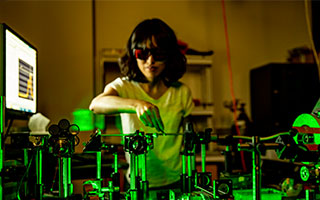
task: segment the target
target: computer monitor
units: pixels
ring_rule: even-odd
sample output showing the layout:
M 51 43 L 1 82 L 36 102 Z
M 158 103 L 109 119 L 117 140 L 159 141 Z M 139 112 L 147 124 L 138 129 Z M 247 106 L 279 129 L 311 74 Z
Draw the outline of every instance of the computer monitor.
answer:
M 5 102 L 6 118 L 25 118 L 37 112 L 37 61 L 38 53 L 36 48 L 32 45 L 23 37 L 13 30 L 6 24 L 2 23 L 0 26 L 0 61 L 1 79 L 0 94 L 5 97 Z

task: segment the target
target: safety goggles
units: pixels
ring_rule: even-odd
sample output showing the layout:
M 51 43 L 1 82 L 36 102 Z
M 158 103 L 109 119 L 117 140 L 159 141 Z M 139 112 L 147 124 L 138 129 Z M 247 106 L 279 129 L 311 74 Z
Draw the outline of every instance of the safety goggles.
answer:
M 163 62 L 167 60 L 168 56 L 168 54 L 164 51 L 157 48 L 149 49 L 142 49 L 136 48 L 138 49 L 133 49 L 133 52 L 137 60 L 138 59 L 144 60 L 146 61 L 150 55 L 152 55 L 154 60 L 154 61 Z

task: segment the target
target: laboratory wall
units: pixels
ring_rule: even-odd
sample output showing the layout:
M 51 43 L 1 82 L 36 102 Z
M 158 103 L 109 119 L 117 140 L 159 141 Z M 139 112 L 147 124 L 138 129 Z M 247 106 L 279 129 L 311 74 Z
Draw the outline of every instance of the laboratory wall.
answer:
M 86 1 L 0 1 L 0 22 L 6 23 L 36 46 L 39 51 L 39 105 L 39 111 L 56 123 L 62 118 L 72 119 L 72 112 L 79 108 L 87 108 L 93 96 L 103 89 L 103 82 L 96 83 L 95 70 L 101 67 L 99 54 L 103 48 L 124 48 L 131 32 L 135 25 L 144 19 L 157 17 L 162 19 L 174 29 L 178 38 L 188 43 L 189 47 L 201 51 L 213 50 L 212 90 L 215 113 L 215 127 L 229 128 L 232 124 L 232 113 L 222 105 L 224 101 L 231 101 L 230 82 L 233 82 L 234 96 L 246 103 L 247 112 L 250 117 L 250 90 L 249 73 L 250 69 L 274 62 L 286 62 L 289 49 L 305 45 L 310 46 L 310 42 L 307 31 L 305 6 L 303 1 L 225 1 L 225 18 L 221 1 L 193 1 L 189 0 L 177 1 L 94 1 Z M 229 42 L 232 76 L 228 70 L 228 62 L 226 36 Z M 95 55 L 93 50 L 95 45 Z

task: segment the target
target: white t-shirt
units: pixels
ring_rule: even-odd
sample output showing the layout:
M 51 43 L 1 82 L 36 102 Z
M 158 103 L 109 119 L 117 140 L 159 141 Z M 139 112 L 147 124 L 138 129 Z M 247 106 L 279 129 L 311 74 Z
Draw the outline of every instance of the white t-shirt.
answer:
M 177 87 L 169 87 L 167 91 L 159 98 L 155 99 L 149 96 L 140 86 L 138 82 L 130 81 L 125 77 L 121 78 L 118 78 L 109 84 L 109 85 L 118 92 L 119 96 L 125 98 L 138 99 L 146 101 L 156 105 L 159 109 L 160 115 L 164 125 L 164 133 L 182 133 L 180 127 L 182 119 L 190 114 L 194 106 L 192 99 L 191 90 L 183 83 Z M 154 148 L 147 153 L 147 179 L 149 183 L 149 187 L 157 187 L 167 185 L 178 181 L 180 178 L 182 163 L 180 158 L 180 154 L 183 136 L 167 136 L 159 136 L 153 139 L 154 141 Z M 127 134 L 134 133 L 138 130 L 145 133 L 157 133 L 155 128 L 145 126 L 138 118 L 136 114 L 124 113 L 120 113 L 123 133 Z M 126 157 L 129 164 L 130 159 L 129 154 L 126 153 Z

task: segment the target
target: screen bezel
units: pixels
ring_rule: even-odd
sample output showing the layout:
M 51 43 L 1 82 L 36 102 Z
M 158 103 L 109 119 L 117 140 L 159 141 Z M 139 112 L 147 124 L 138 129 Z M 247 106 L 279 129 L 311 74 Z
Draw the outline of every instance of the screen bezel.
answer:
M 2 89 L 1 94 L 6 97 L 6 38 L 6 30 L 8 30 L 26 44 L 30 47 L 35 50 L 36 54 L 36 65 L 34 68 L 35 73 L 36 71 L 36 76 L 33 81 L 35 81 L 35 86 L 36 84 L 35 90 L 36 90 L 34 98 L 35 102 L 35 110 L 34 112 L 30 112 L 7 108 L 5 103 L 6 118 L 19 119 L 28 119 L 28 117 L 36 113 L 38 109 L 38 57 L 38 51 L 36 47 L 34 46 L 23 37 L 11 28 L 6 24 L 2 22 L 1 27 L 1 35 L 2 41 L 1 48 L 2 52 L 3 52 L 1 56 L 3 57 L 2 60 L 2 79 L 1 81 L 2 85 Z

